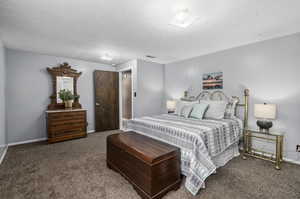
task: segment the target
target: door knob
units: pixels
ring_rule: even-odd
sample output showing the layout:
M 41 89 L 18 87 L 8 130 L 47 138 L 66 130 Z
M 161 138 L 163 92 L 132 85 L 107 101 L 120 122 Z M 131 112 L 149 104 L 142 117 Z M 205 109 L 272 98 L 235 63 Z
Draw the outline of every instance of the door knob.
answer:
M 100 106 L 100 104 L 96 102 L 96 106 Z

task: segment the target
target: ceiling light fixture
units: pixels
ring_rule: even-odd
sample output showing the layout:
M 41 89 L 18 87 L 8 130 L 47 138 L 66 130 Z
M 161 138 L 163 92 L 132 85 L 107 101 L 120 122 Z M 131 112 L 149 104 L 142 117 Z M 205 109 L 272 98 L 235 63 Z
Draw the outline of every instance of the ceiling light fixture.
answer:
M 146 57 L 152 59 L 157 58 L 154 56 L 150 55 L 146 55 Z
M 101 59 L 107 61 L 111 61 L 113 59 L 109 54 L 105 54 L 101 56 Z
M 196 16 L 192 16 L 189 11 L 188 9 L 183 9 L 178 11 L 173 19 L 170 24 L 178 27 L 185 28 L 189 26 L 197 20 L 197 18 Z

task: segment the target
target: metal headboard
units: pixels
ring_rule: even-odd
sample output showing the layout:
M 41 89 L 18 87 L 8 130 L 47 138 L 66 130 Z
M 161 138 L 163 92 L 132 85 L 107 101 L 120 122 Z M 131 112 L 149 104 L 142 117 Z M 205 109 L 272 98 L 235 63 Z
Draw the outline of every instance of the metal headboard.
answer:
M 248 106 L 249 100 L 249 89 L 245 89 L 244 92 L 244 103 L 240 103 L 240 101 L 239 97 L 235 96 L 229 97 L 223 92 L 219 90 L 211 92 L 207 91 L 203 91 L 195 98 L 198 100 L 206 100 L 221 101 L 225 101 L 230 102 L 231 99 L 237 99 L 238 103 L 237 102 L 237 106 L 242 107 L 244 107 L 244 128 L 247 128 L 248 126 L 248 112 L 249 104 Z

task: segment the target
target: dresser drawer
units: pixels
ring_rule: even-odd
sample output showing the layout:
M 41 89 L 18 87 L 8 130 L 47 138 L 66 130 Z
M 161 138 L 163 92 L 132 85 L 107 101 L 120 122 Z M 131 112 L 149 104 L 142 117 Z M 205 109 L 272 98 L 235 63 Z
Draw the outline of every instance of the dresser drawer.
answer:
M 52 113 L 48 114 L 48 118 L 51 120 L 58 120 L 71 119 L 75 119 L 82 118 L 82 119 L 86 117 L 86 112 L 80 111 L 75 111 L 73 112 L 67 112 L 69 113 L 64 112 L 56 113 Z
M 82 119 L 62 120 L 49 120 L 49 125 L 52 126 L 57 126 L 66 125 L 70 125 L 82 123 L 85 123 L 85 119 L 83 117 Z
M 69 135 L 78 133 L 83 132 L 85 132 L 85 129 L 83 128 L 72 128 L 68 129 L 65 129 L 52 131 L 51 133 L 51 137 L 55 137 Z
M 60 112 L 52 112 L 47 114 L 47 122 L 48 140 L 49 142 L 53 142 L 66 140 L 81 137 L 83 137 L 87 135 L 86 129 L 87 129 L 86 115 L 86 111 L 62 111 Z
M 55 126 L 53 125 L 50 127 L 49 128 L 50 131 L 54 131 L 65 130 L 77 128 L 84 128 L 86 127 L 86 123 L 82 123 L 84 122 L 80 123 L 76 123 L 65 125 L 57 125 Z

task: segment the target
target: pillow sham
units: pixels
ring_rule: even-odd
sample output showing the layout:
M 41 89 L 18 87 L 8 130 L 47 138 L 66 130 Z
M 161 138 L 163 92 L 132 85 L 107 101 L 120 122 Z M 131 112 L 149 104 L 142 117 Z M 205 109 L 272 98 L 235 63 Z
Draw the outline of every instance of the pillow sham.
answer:
M 228 103 L 226 107 L 225 112 L 224 118 L 230 119 L 231 118 L 235 117 L 236 108 L 238 101 L 238 99 L 236 98 L 231 98 L 230 102 Z
M 208 108 L 204 115 L 204 118 L 211 119 L 223 119 L 225 114 L 225 110 L 227 105 L 227 102 L 225 101 L 217 101 L 201 100 L 200 103 L 206 103 L 208 104 Z
M 193 107 L 192 112 L 191 110 L 190 117 L 192 118 L 199 119 L 203 119 L 203 117 L 209 105 L 209 104 L 201 102 L 201 103 L 194 104 Z
M 180 116 L 187 118 L 189 117 L 191 112 L 192 112 L 193 106 L 191 105 L 184 105 L 182 108 Z
M 180 117 L 182 110 L 183 107 L 188 105 L 192 105 L 196 103 L 198 103 L 198 101 L 188 102 L 190 101 L 184 101 L 178 100 L 176 103 L 175 110 L 174 114 L 179 115 Z

